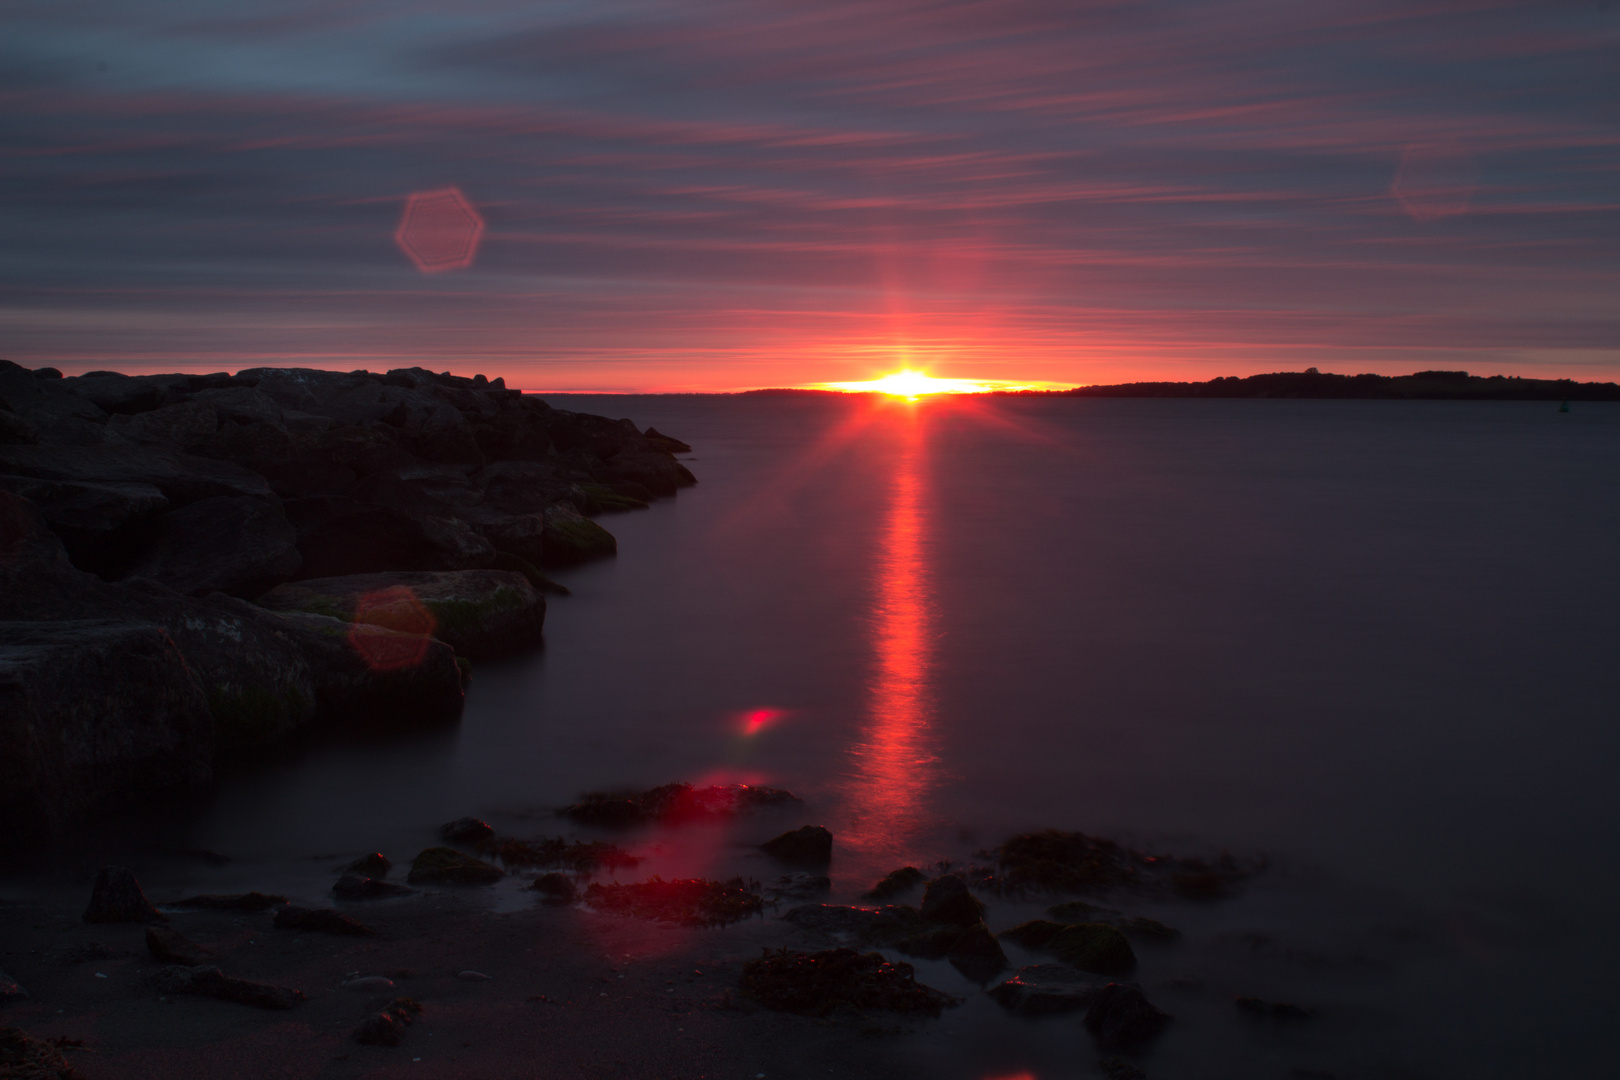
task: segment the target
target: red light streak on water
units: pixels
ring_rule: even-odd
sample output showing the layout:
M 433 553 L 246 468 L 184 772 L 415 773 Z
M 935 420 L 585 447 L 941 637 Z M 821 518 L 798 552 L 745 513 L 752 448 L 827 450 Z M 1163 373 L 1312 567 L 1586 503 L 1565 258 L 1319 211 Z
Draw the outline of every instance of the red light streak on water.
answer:
M 932 576 L 928 557 L 930 526 L 927 495 L 927 452 L 924 410 L 914 407 L 896 414 L 900 444 L 890 488 L 889 511 L 880 543 L 871 612 L 873 659 L 868 695 L 868 725 L 863 739 L 852 748 L 856 769 L 848 792 L 855 819 L 846 829 L 845 844 L 875 865 L 902 857 L 924 824 L 933 755 L 929 735 L 934 707 L 930 674 L 935 617 Z

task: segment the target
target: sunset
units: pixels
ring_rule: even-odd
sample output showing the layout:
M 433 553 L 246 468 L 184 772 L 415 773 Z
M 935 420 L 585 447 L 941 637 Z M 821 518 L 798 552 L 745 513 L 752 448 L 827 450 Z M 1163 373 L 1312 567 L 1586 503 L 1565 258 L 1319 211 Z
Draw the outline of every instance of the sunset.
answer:
M 1620 876 L 1620 569 L 1620 7 L 1603 0 L 863 0 L 17 1 L 0 22 L 0 1080 L 1418 1080 L 1605 1080 L 1620 1073 L 1609 1032 Z

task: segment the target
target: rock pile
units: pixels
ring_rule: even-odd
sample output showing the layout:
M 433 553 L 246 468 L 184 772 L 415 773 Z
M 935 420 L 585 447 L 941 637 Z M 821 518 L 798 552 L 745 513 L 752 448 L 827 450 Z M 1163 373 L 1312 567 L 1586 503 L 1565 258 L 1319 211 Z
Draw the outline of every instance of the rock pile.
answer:
M 228 374 L 131 376 L 100 371 L 73 378 L 0 360 L 0 816 L 11 824 L 3 843 L 38 843 L 114 801 L 206 787 L 217 759 L 252 753 L 311 727 L 361 723 L 389 728 L 459 716 L 466 662 L 535 645 L 543 624 L 548 583 L 540 569 L 614 553 L 615 539 L 590 516 L 640 506 L 696 481 L 674 456 L 685 444 L 630 422 L 559 410 L 496 381 L 401 368 L 384 374 L 265 368 Z

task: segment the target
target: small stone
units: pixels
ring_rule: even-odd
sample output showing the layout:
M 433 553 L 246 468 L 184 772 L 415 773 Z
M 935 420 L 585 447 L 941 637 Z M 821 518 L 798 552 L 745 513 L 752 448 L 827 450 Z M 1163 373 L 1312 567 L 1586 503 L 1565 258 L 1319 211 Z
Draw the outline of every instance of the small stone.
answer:
M 303 993 L 295 989 L 254 982 L 224 975 L 217 967 L 187 967 L 178 965 L 160 969 L 151 976 L 151 980 L 160 991 L 214 997 L 274 1010 L 291 1009 L 306 999 Z
M 457 973 L 457 978 L 462 981 L 473 982 L 491 981 L 492 976 L 473 970 L 465 970 Z
M 484 821 L 471 817 L 465 817 L 446 824 L 440 828 L 440 837 L 448 842 L 470 846 L 475 845 L 480 841 L 492 838 L 495 834 L 494 829 Z
M 1150 1039 L 1160 1031 L 1171 1017 L 1151 1004 L 1138 988 L 1110 982 L 1096 997 L 1085 1016 L 1084 1024 L 1104 1047 L 1123 1047 Z
M 929 884 L 919 910 L 925 919 L 965 926 L 972 926 L 982 922 L 985 910 L 984 904 L 971 895 L 964 880 L 959 875 L 947 874 Z
M 783 834 L 761 845 L 762 850 L 778 860 L 794 864 L 824 866 L 831 861 L 833 837 L 830 831 L 821 826 L 805 826 L 799 829 Z
M 353 1037 L 356 1042 L 365 1045 L 396 1047 L 402 1044 L 406 1029 L 406 1024 L 391 1014 L 387 1012 L 370 1015 L 354 1029 Z
M 84 921 L 94 923 L 143 922 L 167 922 L 166 918 L 150 904 L 133 873 L 127 867 L 105 866 L 99 871 L 88 907 L 83 917 Z
M 16 1000 L 26 999 L 30 997 L 29 993 L 12 977 L 4 971 L 0 969 L 0 1004 Z
M 573 880 L 564 874 L 557 871 L 540 875 L 527 889 L 540 893 L 545 902 L 556 904 L 568 904 L 575 901 L 577 894 L 577 888 Z
M 345 868 L 345 873 L 370 878 L 385 878 L 390 871 L 393 864 L 381 852 L 374 852 L 354 861 Z
M 374 931 L 360 923 L 332 909 L 312 909 L 289 905 L 278 911 L 272 923 L 278 928 L 352 936 L 371 936 Z
M 164 963 L 191 966 L 200 966 L 210 962 L 213 955 L 209 950 L 193 942 L 169 927 L 151 925 L 145 929 L 145 940 L 148 950 L 154 958 Z
M 413 861 L 407 880 L 413 884 L 455 884 L 478 885 L 493 884 L 505 875 L 500 869 L 486 862 L 447 847 L 435 847 L 423 850 Z
M 378 975 L 350 979 L 342 984 L 343 988 L 354 992 L 367 993 L 381 993 L 393 990 L 395 986 L 394 980 Z
M 416 890 L 398 884 L 347 873 L 334 884 L 332 892 L 339 899 L 357 901 L 380 899 L 413 894 Z

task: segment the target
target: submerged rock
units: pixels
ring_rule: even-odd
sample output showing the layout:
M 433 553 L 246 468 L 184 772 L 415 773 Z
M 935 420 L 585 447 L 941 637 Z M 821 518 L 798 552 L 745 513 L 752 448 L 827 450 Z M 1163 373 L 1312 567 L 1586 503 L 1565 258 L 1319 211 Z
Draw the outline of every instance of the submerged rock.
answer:
M 402 1044 L 406 1030 L 423 1011 L 421 1004 L 410 998 L 397 998 L 383 1010 L 368 1017 L 357 1026 L 352 1036 L 356 1042 L 363 1044 L 396 1047 Z
M 878 953 L 861 954 L 845 947 L 813 953 L 768 949 L 744 968 L 741 983 L 744 994 L 772 1009 L 809 1016 L 825 1016 L 840 1010 L 883 1010 L 937 1017 L 944 1007 L 958 1003 L 957 999 L 916 982 L 914 970 L 909 964 L 888 962 Z
M 151 955 L 160 962 L 188 966 L 199 966 L 209 963 L 214 955 L 207 949 L 190 940 L 171 928 L 161 926 L 149 925 L 145 931 L 145 943 Z
M 1083 833 L 1048 830 L 1013 837 L 988 853 L 997 861 L 996 873 L 987 876 L 982 884 L 1008 895 L 1126 891 L 1170 893 L 1192 899 L 1210 899 L 1223 895 L 1234 884 L 1253 873 L 1259 867 L 1242 863 L 1227 853 L 1212 861 L 1147 853 Z
M 167 922 L 167 918 L 150 904 L 132 871 L 124 867 L 106 866 L 99 871 L 83 921 L 93 923 L 118 923 L 122 922 L 153 923 Z
M 983 983 L 1007 967 L 1005 953 L 983 922 L 971 926 L 962 926 L 954 924 L 936 924 L 927 932 L 900 940 L 894 947 L 905 954 L 931 959 L 946 958 L 965 975 L 974 981 Z
M 386 877 L 391 870 L 393 864 L 381 852 L 373 852 L 354 861 L 345 868 L 345 872 L 366 877 L 379 879 Z
M 537 892 L 546 903 L 559 904 L 572 904 L 577 897 L 578 891 L 574 881 L 565 874 L 558 872 L 552 872 L 541 875 L 526 888 L 532 891 Z
M 1028 920 L 1000 933 L 1000 937 L 1028 948 L 1036 949 L 1044 947 L 1070 924 L 1053 922 L 1045 919 Z
M 307 999 L 306 995 L 299 990 L 227 976 L 216 967 L 199 967 L 171 966 L 155 972 L 151 980 L 159 990 L 168 993 L 207 996 L 273 1010 L 290 1010 Z
M 778 836 L 759 846 L 768 854 L 782 862 L 811 866 L 824 866 L 831 862 L 833 835 L 825 827 L 809 825 Z
M 1082 970 L 1105 975 L 1123 974 L 1135 967 L 1136 959 L 1128 940 L 1114 927 L 1096 923 L 1082 923 L 1066 927 L 1049 941 L 1046 947 L 1062 961 Z
M 748 888 L 741 878 L 720 882 L 704 879 L 679 879 L 667 881 L 656 877 L 648 881 L 631 884 L 590 884 L 583 897 L 587 903 L 600 910 L 651 920 L 671 922 L 689 926 L 723 926 L 763 913 L 763 899 Z
M 416 890 L 394 883 L 354 874 L 345 874 L 332 887 L 332 894 L 339 899 L 353 901 L 381 899 L 414 894 Z
M 1150 1039 L 1159 1033 L 1171 1017 L 1151 1004 L 1138 988 L 1112 982 L 1100 991 L 1092 1003 L 1084 1019 L 1085 1025 L 1105 1048 L 1130 1046 Z
M 616 845 L 600 841 L 570 841 L 560 838 L 550 838 L 528 841 L 511 838 L 491 839 L 480 841 L 476 846 L 480 854 L 500 859 L 505 866 L 522 868 L 565 867 L 585 874 L 604 868 L 626 868 L 638 865 L 641 860 Z
M 924 883 L 927 877 L 914 866 L 905 866 L 889 873 L 869 890 L 862 894 L 861 899 L 876 901 L 888 900 L 905 893 Z
M 375 933 L 372 929 L 337 911 L 330 909 L 311 909 L 290 905 L 280 909 L 272 921 L 277 928 L 351 936 L 370 936 Z
M 1101 992 L 1106 984 L 1105 980 L 1095 979 L 1066 966 L 1044 964 L 1022 967 L 1012 976 L 989 990 L 989 995 L 1002 1006 L 1019 1015 L 1046 1015 L 1078 1010 L 1091 1003 Z
M 797 871 L 774 880 L 765 887 L 764 894 L 770 903 L 776 904 L 792 900 L 803 900 L 825 895 L 831 891 L 832 885 L 830 878 L 825 875 L 802 871 Z
M 756 811 L 803 805 L 801 799 L 782 789 L 751 785 L 714 785 L 698 789 L 687 783 L 673 783 L 639 792 L 594 792 L 586 794 L 579 802 L 563 809 L 564 814 L 582 823 L 612 827 L 625 827 L 656 822 L 671 824 L 685 821 L 729 817 Z
M 783 914 L 782 919 L 809 931 L 833 935 L 849 935 L 864 943 L 890 944 L 928 930 L 928 925 L 916 909 L 909 906 L 886 906 L 876 909 L 835 905 L 816 904 L 793 908 Z
M 414 860 L 407 880 L 412 884 L 437 884 L 482 885 L 493 884 L 504 876 L 503 871 L 484 861 L 447 847 L 434 847 L 423 850 Z
M 947 874 L 930 883 L 919 909 L 925 919 L 965 926 L 972 926 L 982 922 L 985 911 L 983 903 L 971 895 L 965 882 L 959 875 Z

